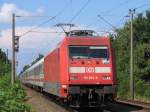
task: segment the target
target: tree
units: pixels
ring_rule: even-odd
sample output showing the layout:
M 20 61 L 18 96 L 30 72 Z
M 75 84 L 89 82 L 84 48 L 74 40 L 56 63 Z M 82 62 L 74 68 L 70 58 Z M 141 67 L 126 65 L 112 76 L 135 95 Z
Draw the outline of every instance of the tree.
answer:
M 150 85 L 150 59 L 149 55 L 150 43 L 150 11 L 146 11 L 146 15 L 140 14 L 133 20 L 133 35 L 134 57 L 134 71 L 135 87 L 135 91 L 137 96 L 139 96 L 143 97 L 143 96 L 147 97 L 150 92 L 150 91 L 146 89 L 149 89 Z M 130 23 L 129 21 L 125 23 L 124 26 L 116 31 L 116 35 L 112 35 L 113 37 L 113 46 L 115 49 L 116 53 L 117 69 L 119 85 L 118 91 L 119 95 L 126 96 L 129 94 L 129 71 L 130 63 L 129 65 L 130 55 L 130 31 L 129 27 Z M 125 91 L 126 89 L 126 93 Z
M 30 66 L 31 65 L 26 65 L 23 67 L 23 71 L 27 70 Z
M 10 59 L 9 61 L 5 53 L 6 52 L 3 52 L 0 48 L 0 75 L 3 75 L 9 72 L 10 72 L 11 67 L 9 66 L 11 66 Z

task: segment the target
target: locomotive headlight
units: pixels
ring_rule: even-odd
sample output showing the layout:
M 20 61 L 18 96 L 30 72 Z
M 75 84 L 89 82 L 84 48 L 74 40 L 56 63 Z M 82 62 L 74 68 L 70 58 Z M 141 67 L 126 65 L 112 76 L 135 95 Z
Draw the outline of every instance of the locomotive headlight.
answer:
M 67 85 L 62 85 L 62 88 L 66 89 L 67 87 Z
M 109 64 L 109 60 L 107 59 L 103 59 L 102 62 L 104 64 Z

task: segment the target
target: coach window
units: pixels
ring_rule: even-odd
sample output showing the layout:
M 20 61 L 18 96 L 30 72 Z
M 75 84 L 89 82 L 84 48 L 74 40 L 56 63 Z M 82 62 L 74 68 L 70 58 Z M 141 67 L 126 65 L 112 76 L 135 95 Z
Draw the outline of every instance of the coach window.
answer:
M 39 71 L 40 75 L 43 74 L 43 64 L 40 64 L 39 67 Z
M 37 74 L 35 75 L 39 75 L 40 73 L 40 66 L 39 64 L 36 68 L 36 69 Z
M 39 71 L 38 72 L 38 66 L 34 68 L 35 74 L 36 75 L 40 74 L 38 73 Z
M 38 75 L 36 73 L 36 68 L 34 68 L 34 75 Z
M 42 74 L 41 73 L 41 65 L 38 65 L 38 75 Z
M 34 69 L 31 70 L 31 75 L 34 75 Z
M 38 65 L 37 68 L 37 75 L 40 75 L 40 65 Z
M 28 77 L 30 75 L 31 77 L 32 73 L 32 71 L 31 69 L 28 73 Z
M 28 72 L 25 73 L 27 78 L 28 75 Z
M 27 77 L 27 72 L 23 73 L 25 74 L 25 77 Z

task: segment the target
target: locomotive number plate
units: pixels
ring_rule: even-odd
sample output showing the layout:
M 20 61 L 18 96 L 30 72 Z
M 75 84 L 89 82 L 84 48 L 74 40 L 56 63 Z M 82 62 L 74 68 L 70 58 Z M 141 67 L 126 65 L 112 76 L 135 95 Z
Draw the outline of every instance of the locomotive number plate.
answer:
M 96 76 L 84 76 L 84 78 L 83 76 L 84 80 L 98 80 L 98 77 Z

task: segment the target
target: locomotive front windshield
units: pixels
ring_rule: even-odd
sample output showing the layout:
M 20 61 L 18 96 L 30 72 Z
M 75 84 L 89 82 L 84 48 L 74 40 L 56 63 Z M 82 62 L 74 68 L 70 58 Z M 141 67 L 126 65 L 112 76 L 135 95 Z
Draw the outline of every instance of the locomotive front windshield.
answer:
M 108 47 L 104 46 L 70 46 L 69 48 L 69 52 L 70 58 L 79 58 L 77 59 L 84 58 L 101 58 L 108 59 Z

